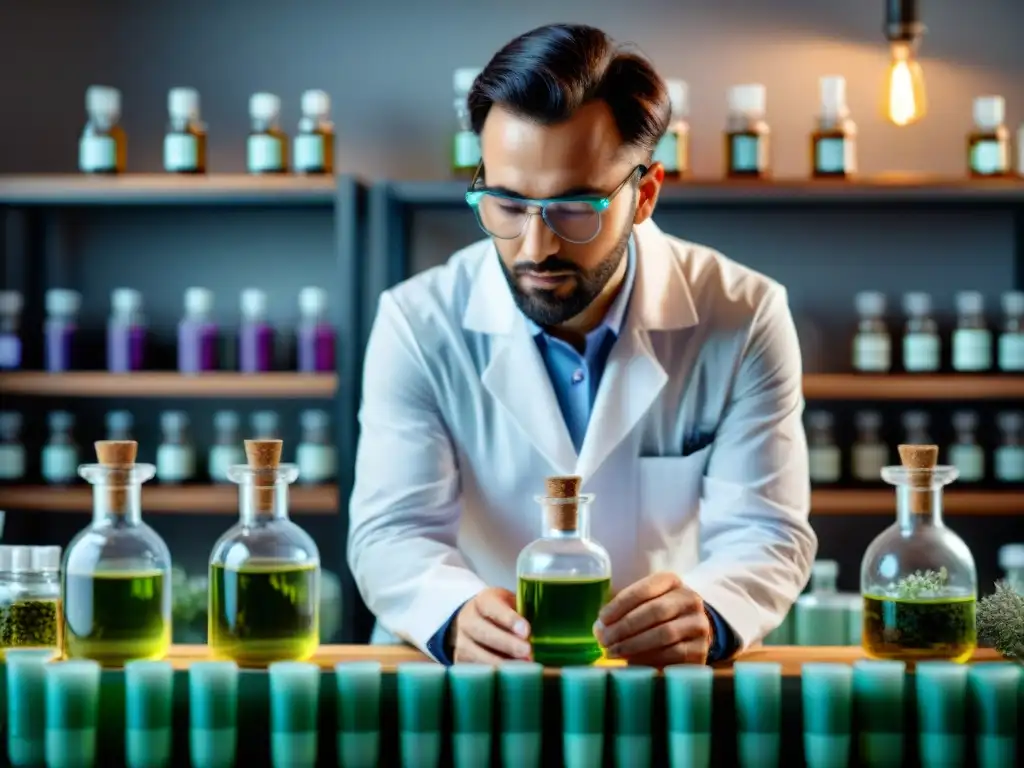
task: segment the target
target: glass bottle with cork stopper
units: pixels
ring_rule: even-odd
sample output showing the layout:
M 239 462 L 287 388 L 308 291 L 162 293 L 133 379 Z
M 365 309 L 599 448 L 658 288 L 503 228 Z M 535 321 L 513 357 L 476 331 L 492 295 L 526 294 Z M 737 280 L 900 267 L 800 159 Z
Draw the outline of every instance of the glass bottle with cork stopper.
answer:
M 168 173 L 195 174 L 202 174 L 206 172 L 206 152 L 207 138 L 204 124 L 200 121 L 200 99 L 198 91 L 192 88 L 178 87 L 170 89 L 168 96 L 169 125 L 164 140 L 164 167 Z
M 766 178 L 770 176 L 770 128 L 765 120 L 766 108 L 766 87 L 760 84 L 748 84 L 731 87 L 728 98 L 729 110 L 725 140 L 726 174 L 727 178 L 748 179 Z
M 811 161 L 814 179 L 842 179 L 852 177 L 856 172 L 856 124 L 850 119 L 846 96 L 846 80 L 840 76 L 827 76 L 820 79 L 821 108 L 817 128 L 811 135 Z
M 303 93 L 301 100 L 302 115 L 293 143 L 293 160 L 295 172 L 301 174 L 332 174 L 334 155 L 334 128 L 330 118 L 330 98 L 327 93 L 321 90 L 308 90 Z
M 977 573 L 972 554 L 963 540 L 945 525 L 942 515 L 943 487 L 958 478 L 955 466 L 937 466 L 938 450 L 936 445 L 904 444 L 898 447 L 902 466 L 886 466 L 881 477 L 897 487 L 897 520 L 869 545 L 861 563 L 861 590 L 863 601 L 863 648 L 869 656 L 887 659 L 968 661 L 976 648 L 975 616 L 977 595 Z
M 245 447 L 248 464 L 230 467 L 229 478 L 239 484 L 240 519 L 215 544 L 209 562 L 208 642 L 215 657 L 233 660 L 241 666 L 263 666 L 276 661 L 309 659 L 319 646 L 319 602 L 321 569 L 318 549 L 311 536 L 288 518 L 288 487 L 299 476 L 295 465 L 281 463 L 282 442 L 278 440 L 246 440 Z
M 1009 176 L 1011 171 L 1010 134 L 1004 123 L 1005 115 L 1005 101 L 1002 96 L 990 95 L 976 98 L 973 105 L 974 128 L 967 138 L 968 163 L 970 176 L 977 178 L 988 178 Z
M 119 123 L 121 112 L 121 92 L 112 87 L 93 85 L 86 90 L 86 108 L 88 120 L 79 141 L 79 168 L 81 172 L 92 174 L 112 174 L 123 173 L 126 168 L 126 135 Z
M 659 142 L 653 154 L 652 162 L 661 162 L 664 169 L 666 178 L 676 180 L 690 176 L 690 127 L 687 121 L 688 113 L 688 87 L 685 81 L 677 79 L 667 79 L 666 84 L 671 108 L 670 123 L 666 132 Z
M 536 662 L 552 666 L 590 664 L 602 657 L 603 652 L 594 634 L 594 625 L 601 609 L 610 598 L 611 582 L 611 560 L 605 549 L 589 538 L 589 507 L 595 496 L 580 493 L 581 478 L 576 476 L 555 476 L 546 479 L 546 495 L 535 497 L 542 510 L 542 536 L 522 549 L 517 560 L 517 610 L 530 625 L 533 657 Z
M 106 666 L 120 666 L 132 659 L 161 659 L 167 654 L 171 639 L 171 557 L 165 541 L 141 518 L 141 485 L 154 476 L 155 466 L 136 462 L 138 444 L 134 441 L 96 441 L 95 447 L 99 463 L 79 466 L 79 474 L 93 485 L 93 519 L 89 526 L 76 535 L 68 547 L 64 559 L 61 591 L 64 614 L 63 646 L 66 657 L 93 659 Z

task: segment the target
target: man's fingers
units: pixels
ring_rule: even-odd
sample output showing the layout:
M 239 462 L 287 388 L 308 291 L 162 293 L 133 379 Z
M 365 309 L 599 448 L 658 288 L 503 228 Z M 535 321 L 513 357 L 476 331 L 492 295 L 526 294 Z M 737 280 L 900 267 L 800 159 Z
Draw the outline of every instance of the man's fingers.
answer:
M 598 635 L 599 640 L 607 647 L 662 624 L 668 623 L 677 618 L 698 611 L 697 600 L 692 598 L 689 593 L 681 591 L 667 593 L 639 605 L 610 625 L 605 625 Z
M 459 663 L 463 663 L 467 662 L 497 665 L 506 660 L 479 645 L 467 636 L 464 636 L 456 647 L 454 662 Z
M 679 577 L 675 574 L 667 572 L 661 572 L 642 579 L 622 590 L 602 609 L 599 615 L 598 623 L 606 628 L 620 619 L 641 604 L 674 590 L 680 589 L 682 585 Z
M 481 615 L 476 621 L 469 622 L 464 628 L 464 633 L 477 645 L 508 658 L 521 659 L 526 659 L 530 657 L 531 647 L 528 642 L 512 634 L 506 629 L 494 623 L 486 617 Z
M 476 607 L 481 616 L 498 626 L 524 639 L 529 637 L 530 629 L 529 625 L 514 609 L 515 597 L 509 592 L 499 592 L 495 591 L 477 601 Z
M 669 648 L 678 644 L 684 644 L 691 640 L 698 640 L 706 642 L 706 631 L 703 615 L 691 613 L 683 616 L 679 616 L 666 622 L 659 622 L 655 625 L 649 625 L 643 631 L 613 642 L 606 646 L 609 656 L 616 658 L 631 658 L 638 655 Z

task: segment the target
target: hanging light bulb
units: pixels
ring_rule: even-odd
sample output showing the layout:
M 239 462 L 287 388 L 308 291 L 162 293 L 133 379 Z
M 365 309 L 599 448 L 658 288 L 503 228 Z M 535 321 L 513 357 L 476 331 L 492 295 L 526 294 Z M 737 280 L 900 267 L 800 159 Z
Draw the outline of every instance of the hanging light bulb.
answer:
M 919 21 L 917 0 L 887 0 L 885 32 L 891 46 L 892 60 L 887 77 L 885 106 L 887 118 L 897 126 L 906 126 L 919 120 L 925 115 L 927 108 L 923 71 L 916 57 L 917 47 L 925 31 L 925 26 Z

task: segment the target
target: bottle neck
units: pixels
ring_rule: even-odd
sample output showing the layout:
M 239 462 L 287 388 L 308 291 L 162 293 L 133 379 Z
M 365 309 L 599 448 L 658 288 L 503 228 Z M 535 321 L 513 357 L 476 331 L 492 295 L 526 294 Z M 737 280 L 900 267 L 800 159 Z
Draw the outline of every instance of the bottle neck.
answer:
M 93 524 L 102 524 L 121 522 L 132 525 L 141 523 L 141 483 L 128 483 L 125 479 L 118 479 L 113 471 L 106 481 L 95 483 L 93 487 Z
M 240 500 L 240 518 L 242 523 L 247 524 L 276 519 L 281 520 L 288 520 L 288 483 L 282 479 L 263 478 L 252 476 L 243 479 L 239 486 Z
M 897 489 L 897 522 L 902 529 L 909 530 L 926 526 L 943 527 L 942 510 L 942 487 L 932 488 L 919 488 L 908 485 L 899 485 Z
M 548 503 L 542 504 L 542 534 L 545 539 L 589 539 L 589 514 L 588 503 L 582 501 L 577 503 Z

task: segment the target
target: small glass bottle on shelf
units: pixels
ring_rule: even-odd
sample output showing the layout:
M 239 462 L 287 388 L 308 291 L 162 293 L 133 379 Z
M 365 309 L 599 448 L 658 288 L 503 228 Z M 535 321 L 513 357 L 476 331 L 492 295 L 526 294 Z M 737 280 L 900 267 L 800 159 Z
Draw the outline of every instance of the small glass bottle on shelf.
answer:
M 228 470 L 232 465 L 245 463 L 245 455 L 239 436 L 240 419 L 236 411 L 222 410 L 214 414 L 215 443 L 210 449 L 208 459 L 208 469 L 211 481 L 218 483 L 224 483 L 229 482 Z
M 839 482 L 841 474 L 841 454 L 833 436 L 834 418 L 830 411 L 808 411 L 809 472 L 811 483 L 824 484 Z
M 267 296 L 265 292 L 254 287 L 241 291 L 241 308 L 242 320 L 239 335 L 239 359 L 241 373 L 257 373 L 270 371 L 273 367 L 274 337 L 273 330 L 266 318 L 267 308 Z
M 905 371 L 914 373 L 939 371 L 941 364 L 941 343 L 937 324 L 932 315 L 932 303 L 930 294 L 920 292 L 905 293 L 903 300 L 903 306 L 907 319 L 903 339 L 903 367 Z
M 653 154 L 652 162 L 660 162 L 664 168 L 666 178 L 676 180 L 687 177 L 690 173 L 690 127 L 687 121 L 689 111 L 688 86 L 685 81 L 677 79 L 666 79 L 666 83 L 671 109 L 670 122 L 666 132 L 659 142 Z
M 25 474 L 25 449 L 21 442 L 22 417 L 20 413 L 12 411 L 2 411 L 0 415 L 0 482 L 16 482 L 22 480 Z
M 517 560 L 517 610 L 530 625 L 534 661 L 553 666 L 590 664 L 602 657 L 603 651 L 594 634 L 594 625 L 602 608 L 611 597 L 611 559 L 603 547 L 589 537 L 589 507 L 595 496 L 580 493 L 581 477 L 547 477 L 546 495 L 535 498 L 542 510 L 542 536 L 522 549 Z
M 884 294 L 874 291 L 864 291 L 856 294 L 855 304 L 859 319 L 858 328 L 853 341 L 853 366 L 856 371 L 867 373 L 885 373 L 891 369 L 891 338 L 884 318 L 886 310 L 886 298 Z
M 930 417 L 928 413 L 918 410 L 912 410 L 904 412 L 901 419 L 905 434 L 905 438 L 904 442 L 914 444 L 923 444 L 930 443 Z
M 1024 544 L 1016 543 L 1003 545 L 998 551 L 998 560 L 1000 569 L 1004 572 L 1006 583 L 1018 594 L 1024 596 Z
M 958 372 L 981 372 L 989 370 L 992 366 L 992 335 L 987 326 L 984 314 L 984 297 L 979 291 L 963 291 L 956 294 L 955 300 L 958 313 L 957 328 L 953 331 L 952 346 L 952 366 Z
M 15 370 L 21 367 L 22 361 L 22 344 L 19 331 L 23 300 L 21 292 L 10 290 L 2 290 L 0 294 L 0 370 Z
M 169 125 L 164 140 L 164 168 L 169 173 L 192 174 L 204 174 L 207 168 L 206 157 L 207 137 L 205 127 L 200 118 L 200 97 L 198 91 L 192 88 L 176 87 L 168 92 Z
M 882 416 L 878 411 L 860 411 L 854 416 L 857 435 L 851 451 L 851 473 L 856 480 L 866 483 L 875 483 L 879 481 L 882 468 L 890 462 L 890 448 L 881 438 Z
M 300 321 L 298 329 L 298 370 L 303 373 L 333 373 L 335 369 L 335 357 L 336 333 L 327 316 L 327 291 L 316 287 L 306 287 L 301 290 L 299 296 Z
M 766 110 L 766 87 L 760 84 L 747 84 L 730 87 L 728 94 L 728 114 L 725 138 L 726 178 L 750 179 L 767 178 L 771 175 L 770 144 L 770 128 L 765 120 Z
M 1017 373 L 1024 372 L 1024 291 L 1007 291 L 1002 294 L 1001 301 L 1004 318 L 998 342 L 998 366 L 1001 371 Z
M 475 80 L 481 71 L 479 68 L 459 68 L 454 71 L 453 79 L 454 95 L 454 107 L 457 124 L 457 129 L 453 139 L 452 164 L 453 174 L 458 177 L 471 177 L 481 162 L 480 140 L 472 129 L 467 99 Z
M 107 366 L 109 371 L 115 373 L 135 372 L 143 369 L 145 361 L 145 345 L 146 335 L 145 322 L 142 310 L 143 304 L 141 292 L 127 288 L 119 288 L 112 292 L 112 312 L 107 329 Z
M 850 112 L 847 103 L 845 78 L 840 76 L 827 76 L 820 79 L 821 108 L 817 127 L 811 137 L 811 162 L 814 178 L 825 179 L 841 179 L 850 178 L 856 174 L 856 126 L 849 116 Z
M 188 374 L 215 371 L 218 367 L 218 329 L 212 317 L 214 298 L 212 291 L 199 287 L 193 287 L 186 290 L 184 298 L 185 313 L 178 327 L 178 367 L 180 372 Z
M 269 93 L 257 93 L 250 96 L 249 109 L 252 126 L 247 141 L 247 169 L 250 174 L 277 174 L 286 173 L 288 168 L 287 147 L 287 138 L 279 124 L 281 105 L 279 97 Z
M 44 326 L 46 371 L 53 373 L 66 372 L 76 368 L 75 350 L 76 322 L 81 303 L 81 294 L 74 290 L 62 289 L 51 289 L 46 292 L 45 301 L 47 315 Z
M 974 129 L 968 137 L 967 144 L 969 173 L 973 178 L 988 178 L 1008 176 L 1012 171 L 1009 132 L 1004 123 L 1005 115 L 1005 100 L 999 95 L 976 97 L 973 106 Z
M 280 419 L 276 411 L 262 410 L 253 412 L 250 416 L 250 426 L 253 438 L 262 440 L 279 439 L 280 435 L 279 425 Z
M 972 554 L 962 539 L 944 524 L 942 514 L 943 487 L 956 479 L 956 468 L 937 465 L 938 448 L 933 445 L 899 445 L 902 466 L 885 467 L 882 478 L 897 487 L 897 521 L 878 536 L 865 551 L 861 569 L 861 590 L 864 602 L 863 617 L 863 647 L 868 655 L 877 658 L 916 661 L 930 659 L 963 662 L 970 659 L 976 647 L 975 617 L 977 594 L 977 574 Z
M 115 410 L 107 413 L 105 417 L 107 433 L 107 439 L 115 441 L 125 441 L 133 439 L 133 432 L 134 421 L 132 413 L 126 410 Z
M 1001 440 L 994 452 L 994 473 L 997 481 L 1004 483 L 1024 483 L 1024 411 L 1002 411 L 997 416 L 997 425 L 1001 433 Z
M 955 411 L 952 416 L 952 423 L 955 434 L 955 440 L 949 449 L 949 463 L 957 469 L 959 480 L 963 482 L 979 482 L 985 479 L 985 456 L 984 451 L 977 441 L 976 436 L 978 425 L 978 416 L 975 411 Z
M 161 428 L 164 438 L 157 451 L 156 476 L 161 483 L 174 484 L 186 482 L 193 479 L 195 474 L 195 452 L 188 435 L 189 417 L 184 411 L 166 411 L 161 414 Z
M 315 409 L 302 411 L 300 418 L 302 429 L 302 438 L 297 448 L 296 461 L 299 473 L 299 482 L 306 484 L 319 484 L 328 482 L 334 478 L 336 473 L 336 450 L 329 431 L 330 417 L 326 411 Z
M 794 606 L 794 639 L 797 646 L 846 646 L 849 636 L 849 602 L 846 596 L 840 595 L 837 590 L 839 566 L 835 560 L 816 560 L 812 566 L 810 590 L 799 597 Z
M 119 89 L 103 86 L 90 86 L 86 92 L 86 102 L 87 122 L 79 141 L 79 168 L 81 172 L 93 174 L 112 174 L 123 173 L 126 169 L 127 136 L 119 123 L 121 112 L 121 95 Z
M 106 666 L 123 666 L 125 662 L 136 659 L 161 659 L 167 654 L 171 639 L 171 557 L 164 540 L 141 519 L 141 484 L 154 476 L 154 465 L 136 463 L 137 445 L 134 441 L 98 441 L 95 445 L 99 463 L 82 465 L 78 473 L 93 486 L 93 521 L 71 541 L 65 556 L 61 589 L 64 614 L 64 653 L 67 658 L 93 659 Z
M 41 461 L 41 474 L 47 483 L 58 485 L 69 484 L 75 480 L 79 457 L 78 447 L 71 434 L 75 424 L 75 418 L 71 413 L 64 411 L 52 411 L 48 418 L 50 433 L 49 442 L 42 448 Z
M 6 577 L 0 604 L 0 652 L 18 648 L 51 648 L 59 651 L 61 639 L 60 574 L 61 548 L 57 546 L 15 546 L 6 548 L 0 559 Z
M 299 174 L 332 174 L 334 155 L 334 127 L 330 120 L 330 96 L 322 90 L 308 90 L 303 93 L 301 100 L 302 114 L 294 140 L 293 154 L 294 171 Z
M 232 466 L 229 477 L 239 485 L 240 520 L 216 542 L 209 560 L 209 647 L 215 657 L 233 660 L 241 666 L 263 666 L 276 661 L 309 659 L 319 646 L 320 556 L 312 537 L 288 518 L 288 486 L 297 479 L 296 466 L 280 463 L 282 444 L 280 440 L 249 440 L 244 442 L 248 464 Z

